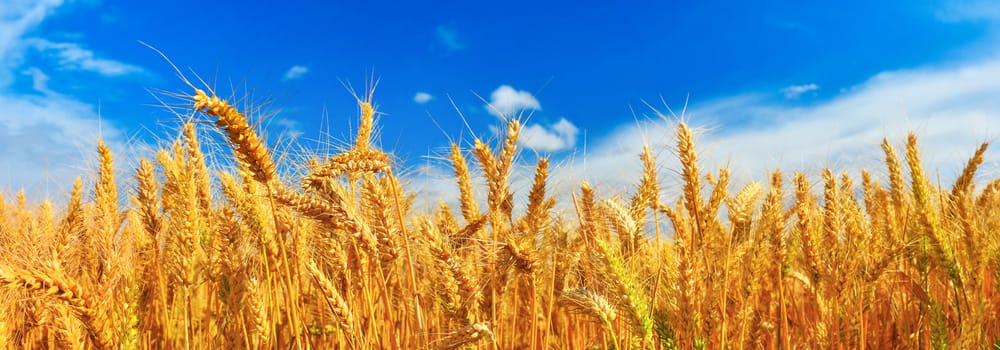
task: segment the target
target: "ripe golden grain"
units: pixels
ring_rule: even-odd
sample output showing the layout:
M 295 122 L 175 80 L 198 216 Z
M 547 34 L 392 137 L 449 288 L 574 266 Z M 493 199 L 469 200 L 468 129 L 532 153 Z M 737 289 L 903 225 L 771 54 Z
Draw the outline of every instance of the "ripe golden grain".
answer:
M 518 139 L 524 126 L 518 118 L 506 122 L 504 136 L 492 144 L 476 138 L 469 150 L 452 143 L 448 155 L 458 193 L 457 198 L 432 198 L 438 205 L 427 212 L 415 207 L 406 178 L 397 177 L 399 163 L 373 139 L 376 112 L 369 97 L 361 103 L 361 124 L 351 148 L 334 154 L 311 154 L 307 167 L 273 155 L 241 111 L 219 98 L 196 89 L 193 107 L 213 119 L 235 154 L 236 166 L 212 163 L 193 124 L 185 124 L 176 140 L 156 153 L 156 162 L 140 160 L 135 171 L 135 189 L 122 190 L 110 146 L 99 141 L 94 196 L 85 195 L 82 180 L 74 183 L 65 207 L 23 193 L 0 201 L 0 342 L 10 348 L 48 348 L 81 344 L 85 348 L 409 349 L 478 347 L 499 349 L 596 348 L 666 349 L 687 348 L 992 348 L 1000 337 L 1000 254 L 1000 214 L 1000 181 L 978 172 L 989 162 L 986 143 L 979 146 L 949 189 L 930 182 L 914 134 L 907 137 L 903 164 L 888 140 L 883 140 L 885 173 L 862 171 L 860 181 L 831 168 L 819 174 L 823 185 L 812 188 L 805 173 L 794 174 L 794 203 L 787 203 L 781 170 L 730 193 L 730 168 L 703 172 L 691 127 L 679 122 L 675 136 L 679 169 L 658 169 L 654 155 L 660 151 L 646 146 L 634 161 L 643 171 L 628 175 L 636 184 L 628 197 L 582 182 L 578 193 L 553 192 L 554 161 L 540 156 L 531 175 L 517 170 L 531 165 L 520 160 Z M 475 188 L 479 171 L 470 171 L 465 152 L 475 157 L 485 188 Z M 299 179 L 280 179 L 295 169 L 307 169 Z M 474 198 L 476 191 L 486 192 L 485 207 Z M 532 179 L 530 189 L 512 187 Z M 129 192 L 128 204 L 118 198 Z

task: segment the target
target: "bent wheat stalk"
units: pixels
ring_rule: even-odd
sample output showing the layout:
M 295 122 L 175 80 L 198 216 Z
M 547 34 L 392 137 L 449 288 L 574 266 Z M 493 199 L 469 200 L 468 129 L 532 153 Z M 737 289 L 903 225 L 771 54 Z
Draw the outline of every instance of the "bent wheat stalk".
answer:
M 103 318 L 98 309 L 94 298 L 81 287 L 73 281 L 58 279 L 42 274 L 23 272 L 13 272 L 9 269 L 3 267 L 0 271 L 0 285 L 9 288 L 16 288 L 31 292 L 43 297 L 52 297 L 63 301 L 79 313 L 78 317 L 85 324 L 89 338 L 97 349 L 111 349 L 117 347 L 107 333 L 108 324 Z

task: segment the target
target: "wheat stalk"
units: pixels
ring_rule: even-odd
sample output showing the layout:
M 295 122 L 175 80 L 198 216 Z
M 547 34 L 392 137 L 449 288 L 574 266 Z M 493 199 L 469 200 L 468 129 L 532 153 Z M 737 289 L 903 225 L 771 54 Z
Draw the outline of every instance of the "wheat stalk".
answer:
M 93 297 L 78 285 L 71 281 L 51 277 L 40 273 L 14 272 L 7 268 L 2 268 L 0 272 L 0 284 L 8 288 L 22 289 L 28 292 L 37 293 L 39 297 L 51 297 L 62 301 L 79 313 L 79 319 L 87 326 L 88 336 L 97 349 L 112 349 L 115 343 L 109 336 L 108 324 L 101 314 Z

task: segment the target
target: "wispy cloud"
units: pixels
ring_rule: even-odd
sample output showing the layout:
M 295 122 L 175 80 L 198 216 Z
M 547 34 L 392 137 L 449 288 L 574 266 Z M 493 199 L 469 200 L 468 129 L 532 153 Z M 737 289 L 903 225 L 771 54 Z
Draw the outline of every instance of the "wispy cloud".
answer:
M 29 67 L 23 71 L 23 75 L 24 74 L 31 77 L 32 81 L 32 88 L 36 91 L 45 94 L 51 94 L 52 92 L 48 87 L 49 76 L 40 69 L 36 67 Z
M 0 8 L 0 86 L 5 86 L 11 83 L 15 66 L 20 65 L 24 55 L 24 42 L 23 37 L 28 30 L 34 28 L 63 2 L 59 0 L 38 1 L 34 0 L 24 0 L 22 1 L 6 1 Z
M 277 118 L 274 122 L 277 126 L 281 128 L 284 135 L 292 139 L 297 139 L 302 136 L 304 132 L 301 125 L 298 121 L 292 119 L 286 118 Z
M 819 89 L 818 85 L 814 83 L 809 84 L 789 86 L 781 89 L 781 91 L 784 95 L 786 99 L 795 99 L 799 97 L 803 94 L 808 92 L 815 91 Z
M 502 118 L 508 118 L 522 111 L 533 110 L 541 110 L 541 106 L 537 99 L 529 92 L 521 90 L 519 91 L 508 85 L 502 85 L 491 93 L 490 101 L 487 107 L 488 112 L 493 115 Z
M 417 92 L 414 97 L 413 99 L 416 103 L 420 104 L 424 104 L 432 100 L 433 98 L 434 97 L 430 94 L 425 92 Z
M 79 160 L 94 158 L 97 137 L 103 138 L 116 152 L 117 164 L 127 164 L 125 149 L 126 136 L 113 122 L 101 119 L 95 106 L 58 93 L 48 85 L 49 74 L 25 62 L 26 52 L 33 49 L 52 55 L 64 69 L 90 71 L 107 77 L 143 71 L 138 67 L 106 58 L 100 58 L 80 44 L 52 42 L 41 38 L 27 38 L 26 34 L 36 27 L 62 3 L 61 1 L 7 1 L 0 8 L 0 107 L 0 182 L 5 190 L 23 188 L 30 192 L 61 196 L 67 188 L 49 186 L 68 186 L 74 177 L 87 174 Z M 16 92 L 9 88 L 18 79 L 31 79 L 32 90 L 41 94 Z
M 309 68 L 305 66 L 299 65 L 294 65 L 286 71 L 286 72 L 283 76 L 282 81 L 296 80 L 302 78 L 309 72 Z
M 110 59 L 97 57 L 95 53 L 79 44 L 66 42 L 54 42 L 44 39 L 32 39 L 28 41 L 30 45 L 43 52 L 51 54 L 56 58 L 63 69 L 88 71 L 107 76 L 119 76 L 142 72 L 142 68 L 133 65 Z
M 46 188 L 58 194 L 65 188 L 49 188 L 50 185 L 65 186 L 71 183 L 73 177 L 87 174 L 82 168 L 81 159 L 90 159 L 94 157 L 97 138 L 102 138 L 118 152 L 124 151 L 125 134 L 111 122 L 101 122 L 93 106 L 59 95 L 34 96 L 30 95 L 0 95 L 0 147 L 0 182 L 8 189 L 24 188 L 29 191 L 47 192 Z M 124 157 L 119 152 L 116 158 L 120 165 Z
M 990 22 L 1000 21 L 1000 4 L 995 1 L 987 0 L 945 0 L 936 12 L 937 17 L 943 21 L 950 22 L 977 21 L 992 21 Z
M 440 25 L 435 28 L 435 37 L 438 43 L 450 52 L 455 52 L 464 49 L 464 45 L 459 39 L 459 34 L 457 29 L 452 25 Z

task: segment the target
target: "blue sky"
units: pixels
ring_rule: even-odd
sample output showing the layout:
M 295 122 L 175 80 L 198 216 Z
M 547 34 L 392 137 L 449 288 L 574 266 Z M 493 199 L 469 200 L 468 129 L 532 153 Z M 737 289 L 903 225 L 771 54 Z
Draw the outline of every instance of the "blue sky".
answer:
M 741 4 L 726 1 L 597 3 L 517 1 L 497 2 L 294 2 L 280 6 L 253 2 L 145 2 L 0 0 L 0 163 L 2 184 L 51 192 L 64 190 L 66 179 L 82 173 L 92 155 L 94 136 L 100 135 L 124 152 L 123 168 L 143 153 L 126 149 L 154 144 L 164 124 L 177 119 L 149 91 L 186 91 L 168 63 L 138 40 L 160 49 L 189 75 L 198 74 L 221 92 L 270 101 L 269 141 L 293 134 L 306 148 L 313 144 L 325 119 L 334 140 L 349 138 L 358 113 L 346 83 L 361 91 L 372 76 L 380 81 L 374 97 L 381 113 L 380 144 L 397 153 L 429 192 L 449 195 L 448 185 L 426 185 L 447 173 L 438 161 L 425 168 L 427 157 L 440 155 L 450 139 L 470 141 L 469 133 L 491 138 L 500 113 L 531 113 L 522 143 L 528 159 L 539 153 L 558 159 L 563 183 L 570 186 L 582 177 L 620 189 L 637 180 L 617 173 L 638 169 L 638 148 L 644 140 L 661 150 L 665 173 L 670 173 L 670 123 L 655 116 L 669 106 L 679 111 L 689 98 L 686 120 L 712 131 L 701 134 L 709 165 L 731 164 L 751 180 L 776 167 L 799 169 L 826 166 L 842 168 L 878 167 L 877 145 L 883 135 L 900 141 L 907 130 L 916 130 L 926 141 L 931 166 L 958 170 L 979 141 L 993 140 L 1000 110 L 1000 57 L 997 53 L 1000 7 L 987 1 L 843 1 L 824 4 L 770 1 Z

